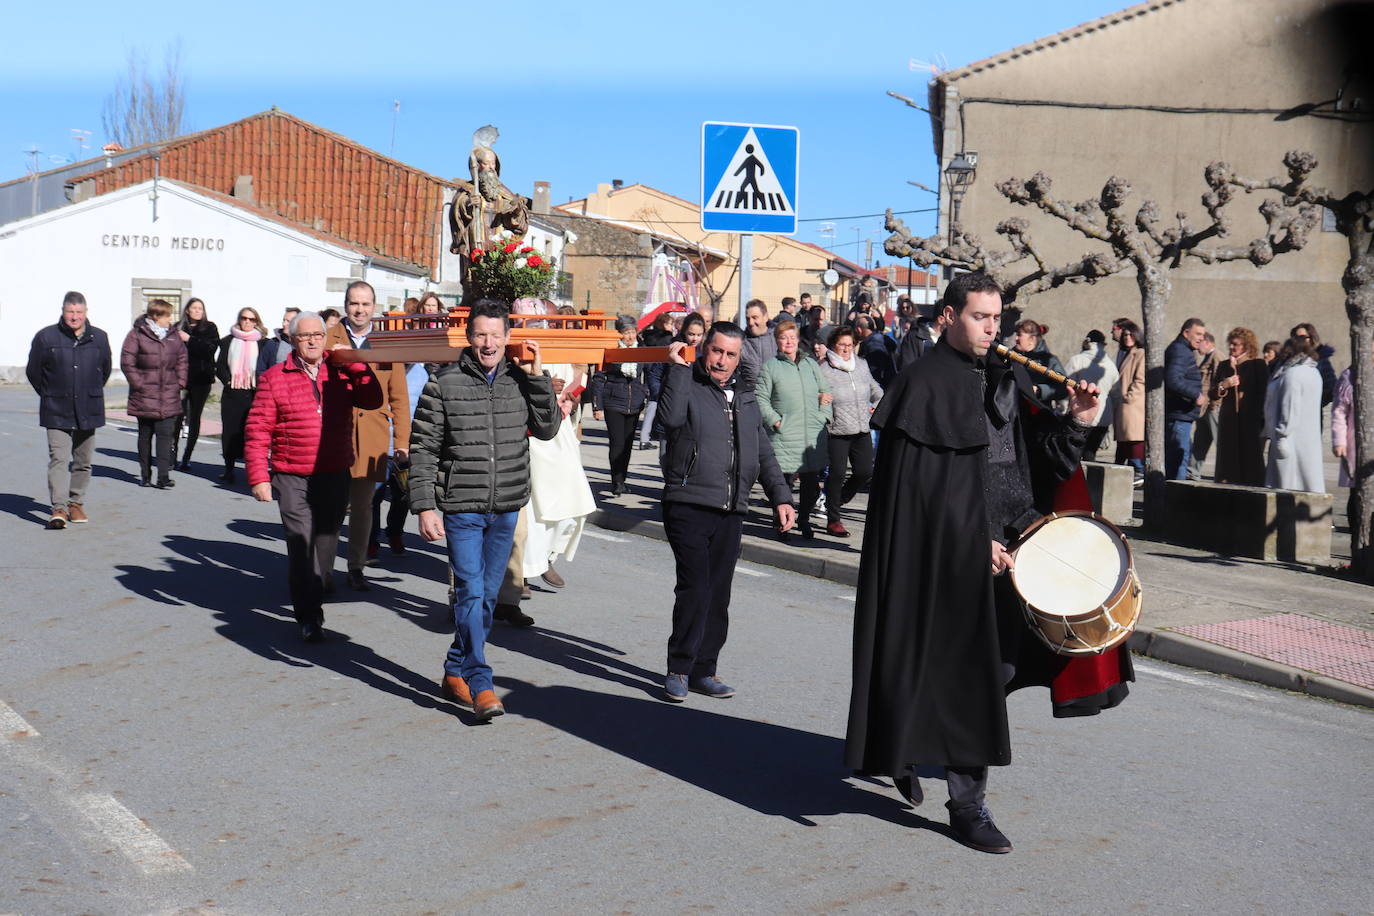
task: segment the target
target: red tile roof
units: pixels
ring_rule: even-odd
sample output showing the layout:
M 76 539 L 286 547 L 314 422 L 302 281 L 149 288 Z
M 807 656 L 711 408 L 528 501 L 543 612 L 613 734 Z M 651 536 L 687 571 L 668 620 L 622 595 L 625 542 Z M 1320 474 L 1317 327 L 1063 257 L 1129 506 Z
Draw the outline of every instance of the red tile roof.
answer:
M 453 191 L 452 183 L 384 156 L 353 141 L 274 108 L 227 125 L 168 140 L 160 146 L 159 176 L 229 195 L 238 176 L 252 175 L 254 205 L 281 217 L 286 223 L 321 233 L 387 257 L 434 270 L 445 240 L 444 206 Z M 95 195 L 148 180 L 155 174 L 153 153 L 73 179 L 73 186 L 89 185 Z

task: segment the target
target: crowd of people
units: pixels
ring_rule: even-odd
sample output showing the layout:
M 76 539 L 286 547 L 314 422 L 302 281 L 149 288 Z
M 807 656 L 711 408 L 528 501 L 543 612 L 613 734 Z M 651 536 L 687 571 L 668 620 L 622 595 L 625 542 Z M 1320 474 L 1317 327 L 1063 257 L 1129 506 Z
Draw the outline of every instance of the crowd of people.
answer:
M 221 382 L 223 482 L 232 486 L 241 459 L 253 497 L 277 504 L 286 546 L 286 585 L 302 640 L 320 643 L 343 523 L 349 521 L 345 584 L 363 593 L 383 535 L 381 503 L 390 499 L 384 532 L 392 552 L 403 554 L 405 521 L 414 514 L 424 540 L 446 542 L 454 633 L 437 689 L 483 723 L 505 713 L 484 648 L 495 620 L 523 628 L 535 622 L 520 606 L 534 577 L 562 589 L 554 560 L 572 559 L 594 500 L 580 457 L 581 420 L 586 410 L 606 425 L 611 500 L 625 493 L 633 448 L 658 450 L 663 525 L 675 562 L 674 600 L 666 649 L 663 699 L 681 704 L 693 693 L 722 700 L 737 692 L 717 674 L 728 631 L 731 588 L 752 491 L 759 484 L 780 536 L 816 537 L 811 515 L 824 515 L 826 535 L 847 538 L 840 509 L 870 487 L 857 607 L 847 760 L 860 772 L 889 776 L 908 802 L 921 802 L 918 767 L 938 766 L 949 785 L 951 826 L 961 842 L 990 853 L 1011 851 L 984 804 L 988 767 L 1010 761 L 1004 692 L 1027 683 L 1051 686 L 1055 715 L 1091 715 L 1121 703 L 1133 674 L 1124 651 L 1086 671 L 1019 636 L 1020 605 L 1001 574 L 1014 566 L 1013 541 L 1057 502 L 1056 489 L 1114 433 L 1117 460 L 1143 470 L 1146 374 L 1141 331 L 1129 318 L 1112 322 L 1113 355 L 1098 330 L 1062 365 L 1046 347 L 1044 325 L 1021 319 L 1006 339 L 1012 350 L 1077 382 L 1073 389 L 991 352 L 1002 331 L 1001 289 L 985 274 L 956 276 L 938 308 L 901 301 L 894 316 L 861 299 L 837 324 L 806 296 L 784 299 L 774 316 L 760 299 L 747 303 L 744 328 L 701 310 L 659 317 L 642 330 L 633 315 L 617 319 L 618 347 L 661 347 L 661 359 L 590 366 L 544 365 L 538 343 L 525 341 L 522 361 L 507 357 L 512 315 L 568 314 L 547 300 L 477 300 L 466 314 L 466 345 L 448 365 L 367 362 L 377 302 L 368 282 L 350 283 L 341 310 L 288 310 L 270 334 L 255 309 L 244 307 L 223 339 L 199 300 L 190 300 L 176 323 L 170 303 L 153 299 L 125 336 L 119 363 L 129 386 L 128 414 L 137 420 L 140 485 L 170 489 L 173 469 L 188 469 L 214 377 Z M 1268 359 L 1251 330 L 1234 328 L 1221 358 L 1203 321 L 1189 318 L 1165 353 L 1167 474 L 1186 480 L 1215 449 L 1217 482 L 1321 491 L 1321 408 L 1332 403 L 1332 438 L 1344 485 L 1353 477 L 1354 432 L 1351 369 L 1336 377 L 1314 327 L 1300 323 Z M 57 324 L 35 335 L 28 366 L 49 448 L 50 530 L 90 521 L 85 506 L 96 429 L 105 424 L 104 387 L 114 369 L 109 339 L 87 321 L 85 297 L 70 291 Z M 443 316 L 443 301 L 431 292 L 404 305 L 408 314 Z

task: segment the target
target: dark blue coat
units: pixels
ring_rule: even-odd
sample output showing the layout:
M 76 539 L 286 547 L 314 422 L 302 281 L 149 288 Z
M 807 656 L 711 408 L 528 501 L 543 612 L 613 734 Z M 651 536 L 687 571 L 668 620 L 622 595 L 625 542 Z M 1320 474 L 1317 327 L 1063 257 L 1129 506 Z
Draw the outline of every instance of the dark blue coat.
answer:
M 1165 354 L 1165 417 L 1167 421 L 1195 421 L 1200 414 L 1201 409 L 1195 401 L 1202 392 L 1202 377 L 1193 350 L 1186 340 L 1180 335 L 1167 348 Z
M 112 371 L 112 356 L 107 334 L 87 323 L 84 333 L 79 337 L 61 321 L 39 331 L 33 339 L 26 369 L 27 379 L 40 397 L 39 424 L 45 428 L 70 430 L 99 428 L 105 424 L 104 387 Z

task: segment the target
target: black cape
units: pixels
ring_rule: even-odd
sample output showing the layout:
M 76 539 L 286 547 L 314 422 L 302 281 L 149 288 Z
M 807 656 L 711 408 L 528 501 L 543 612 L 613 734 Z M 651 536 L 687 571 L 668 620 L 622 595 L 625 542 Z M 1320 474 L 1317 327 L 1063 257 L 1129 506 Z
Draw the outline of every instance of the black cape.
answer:
M 1034 651 L 1017 603 L 1006 596 L 1007 585 L 991 576 L 991 536 L 1011 535 L 1049 509 L 1054 481 L 1066 479 L 1076 467 L 1085 434 L 1042 409 L 1032 415 L 1023 396 L 1032 383 L 1022 370 L 994 358 L 985 365 L 957 351 L 942 338 L 926 355 L 903 370 L 886 393 L 872 421 L 882 431 L 869 501 L 856 604 L 853 685 L 846 749 L 847 766 L 869 774 L 893 774 L 908 765 L 980 766 L 1010 763 L 1010 743 L 1005 698 L 1007 690 L 1033 683 L 1048 684 L 1054 670 L 1035 671 L 1022 654 Z M 1035 491 L 1020 508 L 987 503 L 989 417 L 1000 423 L 1019 421 L 1018 440 L 1030 461 L 1026 473 Z

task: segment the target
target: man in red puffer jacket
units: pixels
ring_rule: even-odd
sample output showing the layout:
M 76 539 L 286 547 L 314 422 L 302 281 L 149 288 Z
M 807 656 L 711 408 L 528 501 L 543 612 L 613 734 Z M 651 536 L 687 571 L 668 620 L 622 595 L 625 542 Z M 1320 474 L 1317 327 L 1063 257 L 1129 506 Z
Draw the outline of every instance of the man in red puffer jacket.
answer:
M 289 587 L 295 615 L 305 642 L 323 641 L 323 595 L 331 572 L 340 529 L 347 508 L 353 449 L 353 410 L 381 408 L 384 399 L 378 380 L 364 362 L 341 367 L 325 363 L 325 325 L 315 312 L 300 312 L 290 324 L 291 355 L 262 374 L 245 427 L 245 460 L 251 492 L 258 501 L 278 501 L 288 549 Z

